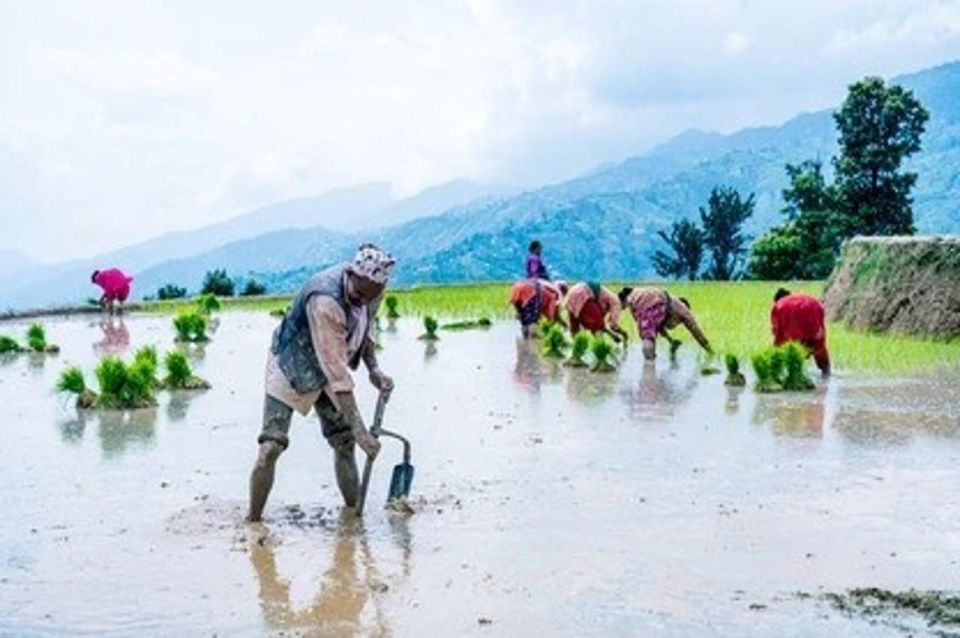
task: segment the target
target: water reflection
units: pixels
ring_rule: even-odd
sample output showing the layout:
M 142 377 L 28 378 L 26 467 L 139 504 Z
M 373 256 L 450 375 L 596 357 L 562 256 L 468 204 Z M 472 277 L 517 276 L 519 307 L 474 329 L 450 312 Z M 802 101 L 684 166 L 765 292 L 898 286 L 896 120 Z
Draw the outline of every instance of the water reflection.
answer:
M 186 417 L 191 403 L 196 394 L 195 392 L 179 390 L 170 391 L 170 398 L 166 408 L 166 415 L 168 420 L 172 423 L 183 421 Z
M 519 338 L 516 341 L 516 362 L 514 370 L 514 377 L 518 386 L 532 393 L 538 393 L 544 375 L 541 364 L 538 343 L 534 340 Z
M 102 316 L 98 324 L 102 334 L 102 338 L 98 341 L 93 343 L 93 349 L 96 355 L 119 355 L 125 353 L 129 347 L 130 341 L 130 335 L 122 317 L 108 316 Z
M 426 342 L 424 353 L 424 359 L 429 360 L 437 354 L 438 350 L 436 341 L 432 340 L 426 340 L 425 344 Z
M 754 422 L 758 424 L 769 425 L 774 434 L 794 437 L 815 438 L 822 438 L 826 417 L 826 389 L 822 387 L 813 392 L 807 393 L 790 392 L 773 394 L 758 394 L 754 415 Z
M 570 368 L 567 374 L 566 392 L 568 397 L 586 405 L 596 405 L 604 402 L 616 393 L 619 383 L 618 372 L 592 372 L 586 368 Z
M 73 445 L 79 444 L 82 440 L 86 426 L 86 417 L 85 413 L 81 412 L 74 417 L 60 422 L 57 425 L 61 440 L 65 443 Z
M 177 342 L 176 347 L 182 351 L 191 361 L 202 361 L 206 355 L 206 343 L 193 343 Z
M 257 578 L 260 606 L 264 623 L 270 631 L 292 632 L 296 635 L 353 636 L 358 634 L 384 636 L 391 634 L 387 618 L 381 608 L 381 597 L 388 589 L 382 581 L 365 534 L 352 513 L 344 512 L 337 527 L 329 568 L 321 575 L 317 592 L 312 601 L 296 609 L 291 600 L 289 581 L 281 577 L 278 571 L 274 546 L 268 537 L 252 542 L 249 556 Z M 364 627 L 363 613 L 369 602 L 373 605 L 372 626 Z
M 631 416 L 635 418 L 663 418 L 672 416 L 683 403 L 690 399 L 699 382 L 699 371 L 693 366 L 685 379 L 681 375 L 682 369 L 676 361 L 671 361 L 666 369 L 658 370 L 655 362 L 644 362 L 640 380 L 634 385 L 626 390 L 623 394 Z
M 115 457 L 123 455 L 130 447 L 151 448 L 154 444 L 157 413 L 156 407 L 127 411 L 115 410 L 102 410 L 97 413 L 100 444 L 105 457 Z
M 740 398 L 746 388 L 742 387 L 736 387 L 726 386 L 727 396 L 724 408 L 725 414 L 729 416 L 735 415 L 739 412 L 740 402 Z

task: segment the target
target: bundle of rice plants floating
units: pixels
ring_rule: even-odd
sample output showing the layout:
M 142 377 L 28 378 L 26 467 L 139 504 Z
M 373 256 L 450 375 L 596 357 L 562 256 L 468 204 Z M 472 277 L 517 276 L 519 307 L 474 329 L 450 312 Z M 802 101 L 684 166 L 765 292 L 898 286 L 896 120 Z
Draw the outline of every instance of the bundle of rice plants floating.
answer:
M 156 369 L 144 357 L 128 365 L 114 355 L 102 358 L 95 371 L 100 391 L 96 404 L 98 408 L 115 409 L 131 409 L 154 406 L 156 402 L 154 394 Z
M 46 333 L 44 327 L 38 323 L 31 324 L 26 332 L 28 348 L 32 351 L 38 353 L 54 353 L 59 352 L 59 347 L 53 344 L 47 343 Z
M 806 374 L 805 367 L 807 356 L 807 351 L 802 345 L 795 342 L 789 342 L 782 347 L 784 361 L 785 373 L 782 383 L 785 390 L 800 391 L 812 390 L 816 387 L 814 381 Z
M 14 339 L 6 335 L 0 335 L 0 354 L 15 354 L 23 351 L 23 347 Z
M 735 355 L 727 353 L 724 359 L 727 375 L 724 382 L 726 386 L 735 387 L 744 387 L 746 384 L 746 380 L 740 369 L 740 361 Z
M 395 319 L 400 317 L 397 307 L 398 307 L 398 298 L 394 295 L 389 295 L 385 297 L 384 301 L 386 308 L 386 315 L 388 319 Z
M 542 340 L 544 355 L 551 358 L 564 358 L 564 351 L 568 345 L 564 329 L 555 323 L 547 327 Z
M 170 389 L 187 390 L 201 390 L 211 388 L 209 382 L 194 375 L 185 354 L 177 350 L 171 350 L 164 356 L 164 365 L 167 373 L 163 381 L 165 386 Z
M 420 336 L 418 339 L 430 341 L 435 341 L 439 339 L 439 337 L 436 333 L 439 325 L 437 320 L 433 316 L 428 315 L 424 317 L 423 322 L 425 333 Z
M 773 372 L 771 358 L 772 350 L 768 349 L 757 353 L 752 356 L 751 361 L 756 378 L 755 389 L 759 392 L 776 392 L 782 390 L 782 388 Z
M 140 348 L 134 353 L 133 364 L 138 365 L 143 369 L 144 373 L 150 372 L 154 384 L 154 388 L 158 387 L 162 385 L 156 376 L 159 365 L 158 356 L 155 346 L 146 345 Z
M 94 392 L 87 387 L 83 371 L 77 366 L 71 366 L 63 370 L 56 385 L 56 390 L 61 393 L 76 395 L 76 407 L 79 409 L 88 409 L 95 406 L 98 398 L 95 392 Z
M 594 363 L 591 369 L 595 372 L 611 372 L 616 370 L 616 359 L 614 355 L 615 347 L 604 335 L 598 335 L 593 338 L 590 349 L 594 359 Z
M 207 327 L 207 318 L 196 312 L 183 311 L 172 320 L 177 334 L 176 340 L 180 342 L 195 343 L 202 343 L 210 340 L 206 333 Z
M 455 331 L 459 331 L 475 329 L 484 329 L 489 328 L 492 324 L 490 320 L 484 316 L 476 320 L 465 320 L 443 324 L 440 328 L 444 330 Z
M 215 312 L 221 311 L 221 304 L 218 298 L 212 293 L 207 293 L 199 296 L 197 300 L 197 305 L 198 311 L 201 315 L 209 317 Z
M 583 331 L 579 331 L 573 338 L 570 356 L 564 364 L 570 367 L 585 367 L 588 365 L 584 358 L 589 350 L 591 341 L 590 335 Z

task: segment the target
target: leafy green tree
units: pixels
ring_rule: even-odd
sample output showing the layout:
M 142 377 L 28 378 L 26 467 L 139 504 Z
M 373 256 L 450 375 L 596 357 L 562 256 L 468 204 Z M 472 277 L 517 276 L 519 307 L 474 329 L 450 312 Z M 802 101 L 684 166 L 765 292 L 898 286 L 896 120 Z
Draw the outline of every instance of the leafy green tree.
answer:
M 259 296 L 266 293 L 266 286 L 262 283 L 253 279 L 251 279 L 246 281 L 245 285 L 241 293 L 242 296 Z
M 660 276 L 670 278 L 678 278 L 685 277 L 692 281 L 696 279 L 699 273 L 704 251 L 704 232 L 694 223 L 688 220 L 682 220 L 673 223 L 669 234 L 663 230 L 658 231 L 658 235 L 667 245 L 670 252 L 658 250 L 653 255 L 653 265 L 656 271 Z
M 734 188 L 719 186 L 713 188 L 709 197 L 707 210 L 700 206 L 699 211 L 704 233 L 703 240 L 710 257 L 706 278 L 717 280 L 729 280 L 738 277 L 743 257 L 747 251 L 748 238 L 742 231 L 743 224 L 753 213 L 755 199 L 752 193 L 745 200 Z
M 820 211 L 832 208 L 834 204 L 835 193 L 831 187 L 827 185 L 826 180 L 822 172 L 822 162 L 818 159 L 804 161 L 796 165 L 787 163 L 785 169 L 790 181 L 789 186 L 781 192 L 785 204 L 781 211 L 789 220 L 794 220 L 803 213 L 809 211 Z
M 158 289 L 157 298 L 161 300 L 176 299 L 185 297 L 188 291 L 183 287 L 178 286 L 172 283 L 169 283 Z
M 848 95 L 834 117 L 839 133 L 840 155 L 833 160 L 836 175 L 835 184 L 840 209 L 849 218 L 851 234 L 874 235 L 909 234 L 914 233 L 911 191 L 917 179 L 916 173 L 900 171 L 902 162 L 921 148 L 921 139 L 929 114 L 911 92 L 896 85 L 886 86 L 881 78 L 867 77 L 849 87 Z
M 217 269 L 209 271 L 205 274 L 201 290 L 201 294 L 210 294 L 229 297 L 234 295 L 235 287 L 233 280 L 227 274 L 226 269 Z

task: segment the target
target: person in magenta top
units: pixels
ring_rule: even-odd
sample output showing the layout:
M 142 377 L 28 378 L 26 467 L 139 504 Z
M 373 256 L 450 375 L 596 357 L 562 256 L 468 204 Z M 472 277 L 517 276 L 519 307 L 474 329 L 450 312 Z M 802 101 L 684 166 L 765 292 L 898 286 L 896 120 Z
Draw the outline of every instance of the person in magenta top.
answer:
M 540 241 L 534 239 L 529 246 L 529 253 L 526 260 L 526 279 L 540 279 L 549 281 L 550 279 L 546 266 L 542 258 L 542 245 Z
M 114 303 L 122 303 L 126 301 L 130 293 L 130 285 L 134 278 L 127 275 L 117 268 L 113 268 L 105 270 L 95 270 L 91 276 L 91 282 L 101 287 L 103 291 L 99 301 L 100 305 L 108 307 L 113 313 Z
M 827 347 L 827 335 L 824 306 L 819 299 L 804 293 L 793 293 L 781 287 L 775 294 L 770 316 L 771 326 L 774 339 L 774 345 L 779 346 L 791 341 L 797 342 L 805 346 L 812 355 L 823 376 L 828 376 L 831 370 L 829 353 Z

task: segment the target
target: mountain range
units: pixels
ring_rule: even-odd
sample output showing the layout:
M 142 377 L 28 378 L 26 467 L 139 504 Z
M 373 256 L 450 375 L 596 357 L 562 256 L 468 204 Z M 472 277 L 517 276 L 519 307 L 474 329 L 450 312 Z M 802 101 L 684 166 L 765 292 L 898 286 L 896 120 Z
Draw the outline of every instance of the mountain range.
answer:
M 655 233 L 681 218 L 694 218 L 715 185 L 727 185 L 756 196 L 756 211 L 746 228 L 755 238 L 780 220 L 781 192 L 787 183 L 784 164 L 819 157 L 827 168 L 836 150 L 836 132 L 830 110 L 800 114 L 781 125 L 750 128 L 727 135 L 690 130 L 639 156 L 604 165 L 574 179 L 518 194 L 465 182 L 454 182 L 399 202 L 391 201 L 386 185 L 374 184 L 266 207 L 233 220 L 196 231 L 167 236 L 87 262 L 44 269 L 46 289 L 38 294 L 35 280 L 13 289 L 0 281 L 0 306 L 41 305 L 81 297 L 93 263 L 126 267 L 134 272 L 138 295 L 150 294 L 169 281 L 195 290 L 206 270 L 224 266 L 233 277 L 264 280 L 271 291 L 293 290 L 310 272 L 346 257 L 363 241 L 375 241 L 388 248 L 398 259 L 395 280 L 400 285 L 510 279 L 520 276 L 527 243 L 534 237 L 544 242 L 546 260 L 556 277 L 638 279 L 652 276 L 651 255 L 661 244 Z M 919 173 L 914 206 L 916 223 L 920 232 L 942 233 L 960 230 L 960 76 L 960 63 L 955 62 L 891 80 L 913 91 L 931 113 L 920 151 L 906 167 Z

